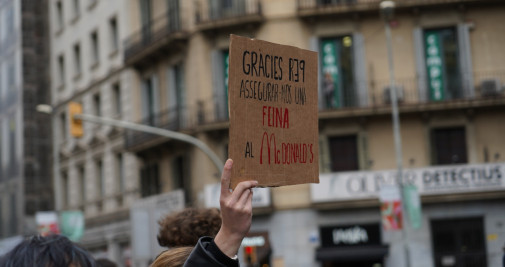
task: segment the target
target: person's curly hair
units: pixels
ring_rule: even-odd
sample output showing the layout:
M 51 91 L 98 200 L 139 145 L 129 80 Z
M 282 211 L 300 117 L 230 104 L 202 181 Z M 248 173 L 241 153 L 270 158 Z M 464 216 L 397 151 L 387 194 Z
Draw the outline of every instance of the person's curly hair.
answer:
M 179 212 L 167 215 L 158 222 L 160 226 L 159 233 L 157 237 L 159 245 L 163 247 L 195 246 L 197 244 L 199 237 L 206 236 L 215 237 L 221 226 L 221 218 L 220 211 L 216 208 L 205 209 L 187 208 Z

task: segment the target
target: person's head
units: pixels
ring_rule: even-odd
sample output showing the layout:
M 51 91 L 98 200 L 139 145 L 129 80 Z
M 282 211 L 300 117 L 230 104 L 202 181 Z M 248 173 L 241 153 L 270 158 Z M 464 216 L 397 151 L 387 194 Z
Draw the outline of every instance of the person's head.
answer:
M 149 267 L 182 267 L 194 248 L 190 246 L 185 246 L 183 247 L 178 247 L 167 250 L 161 253 Z
M 110 260 L 105 258 L 99 258 L 101 259 L 96 259 L 97 266 L 100 267 L 117 267 L 117 264 Z
M 25 240 L 19 244 L 6 255 L 5 256 L 0 263 L 0 267 L 30 267 L 34 266 L 47 267 L 97 267 L 94 259 L 88 252 L 65 237 L 60 235 L 52 235 L 45 237 L 37 235 Z
M 159 221 L 160 227 L 159 233 L 157 237 L 159 245 L 165 247 L 195 246 L 197 244 L 199 237 L 206 236 L 214 237 L 220 229 L 221 223 L 221 216 L 219 210 L 215 208 L 205 209 L 187 208 L 179 212 L 172 214 L 166 216 Z

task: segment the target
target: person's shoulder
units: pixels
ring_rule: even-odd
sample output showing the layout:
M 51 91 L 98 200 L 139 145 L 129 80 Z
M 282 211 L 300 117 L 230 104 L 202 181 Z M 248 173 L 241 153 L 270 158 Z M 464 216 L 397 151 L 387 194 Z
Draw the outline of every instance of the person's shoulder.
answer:
M 223 253 L 214 242 L 213 238 L 209 237 L 201 237 L 185 263 L 183 267 L 203 266 L 207 266 L 226 267 L 230 266 L 232 267 L 239 266 L 238 260 L 232 259 Z

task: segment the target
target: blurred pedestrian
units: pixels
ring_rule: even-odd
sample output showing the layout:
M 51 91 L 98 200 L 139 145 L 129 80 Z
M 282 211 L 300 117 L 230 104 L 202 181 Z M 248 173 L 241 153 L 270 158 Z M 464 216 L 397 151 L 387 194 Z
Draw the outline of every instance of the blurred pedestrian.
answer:
M 67 238 L 61 235 L 52 235 L 45 237 L 38 235 L 25 240 L 19 244 L 0 260 L 0 267 L 32 267 L 36 266 L 45 267 L 98 267 L 94 259 L 87 251 L 71 241 Z
M 226 267 L 224 266 L 238 267 L 239 265 L 237 254 L 243 239 L 248 232 L 252 222 L 252 188 L 258 185 L 258 181 L 244 181 L 239 183 L 233 191 L 229 190 L 230 184 L 231 172 L 233 161 L 229 158 L 224 165 L 221 181 L 221 189 L 220 202 L 222 222 L 220 229 L 215 238 L 209 237 L 201 237 L 185 263 L 184 267 L 203 266 L 211 266 Z
M 157 237 L 159 245 L 169 248 L 184 246 L 194 246 L 197 244 L 199 237 L 206 236 L 215 237 L 221 225 L 221 216 L 219 210 L 215 208 L 205 209 L 187 208 L 182 211 L 167 215 L 159 221 L 160 229 Z
M 114 262 L 108 259 L 104 258 L 99 258 L 101 259 L 96 259 L 97 266 L 100 267 L 117 267 L 117 264 Z
M 193 249 L 193 246 L 186 246 L 180 247 L 172 248 L 161 253 L 154 261 L 149 267 L 182 267 Z

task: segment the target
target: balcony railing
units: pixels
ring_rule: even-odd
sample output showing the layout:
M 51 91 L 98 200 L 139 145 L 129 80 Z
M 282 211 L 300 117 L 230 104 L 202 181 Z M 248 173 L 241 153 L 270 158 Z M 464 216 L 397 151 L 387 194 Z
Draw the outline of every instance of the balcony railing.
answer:
M 149 50 L 153 50 L 140 57 L 145 58 L 152 54 L 170 44 L 175 40 L 185 39 L 189 36 L 186 31 L 187 27 L 185 20 L 181 19 L 181 14 L 179 11 L 179 1 L 173 1 L 175 7 L 165 14 L 152 20 L 138 31 L 129 36 L 124 42 L 125 51 L 124 56 L 126 63 L 135 64 L 137 60 L 136 57 L 144 51 Z
M 297 0 L 298 8 L 302 15 L 327 14 L 351 12 L 377 10 L 379 9 L 379 5 L 382 0 Z M 444 5 L 483 2 L 497 2 L 497 0 L 403 0 L 395 2 L 398 9 L 399 8 L 433 5 Z
M 471 86 L 465 86 L 464 82 L 472 79 L 461 79 L 460 91 L 445 99 L 436 101 L 430 100 L 427 90 L 419 90 L 420 82 L 415 78 L 396 78 L 396 86 L 400 111 L 420 111 L 430 108 L 442 110 L 452 107 L 460 108 L 493 105 L 505 106 L 505 72 L 482 72 L 472 74 L 473 82 Z M 183 131 L 191 134 L 200 131 L 206 131 L 227 129 L 229 120 L 228 113 L 228 104 L 222 96 L 203 99 L 190 105 L 173 108 L 153 115 L 143 119 L 140 123 L 174 131 Z M 379 110 L 389 111 L 391 104 L 389 94 L 390 85 L 389 80 L 368 80 L 367 84 L 368 88 L 364 96 L 360 96 L 356 93 L 343 95 L 340 106 L 327 106 L 320 92 L 320 118 L 325 119 L 329 118 L 350 116 L 355 113 L 373 115 Z M 129 149 L 138 147 L 145 142 L 163 139 L 158 136 L 141 132 L 125 131 L 126 147 Z M 461 88 L 470 88 L 471 90 L 465 90 Z
M 398 102 L 400 106 L 417 106 L 427 104 L 443 104 L 458 103 L 472 101 L 500 99 L 505 101 L 505 73 L 501 72 L 477 72 L 472 75 L 473 83 L 469 85 L 469 79 L 460 79 L 459 86 L 452 92 L 446 92 L 444 100 L 430 100 L 428 89 L 423 90 L 419 90 L 420 84 L 418 78 L 399 78 L 395 80 Z M 320 111 L 353 109 L 360 108 L 372 108 L 389 107 L 391 103 L 389 91 L 390 89 L 390 80 L 370 80 L 366 83 L 368 87 L 366 96 L 360 96 L 356 93 L 350 95 L 342 94 L 341 105 L 333 106 L 327 105 L 323 93 L 320 94 L 321 102 Z M 428 86 L 426 81 L 425 86 Z
M 201 25 L 202 24 L 211 23 L 219 21 L 233 20 L 235 18 L 239 18 L 236 23 L 243 23 L 247 21 L 247 17 L 254 17 L 261 16 L 261 9 L 260 0 L 196 0 L 196 23 Z

